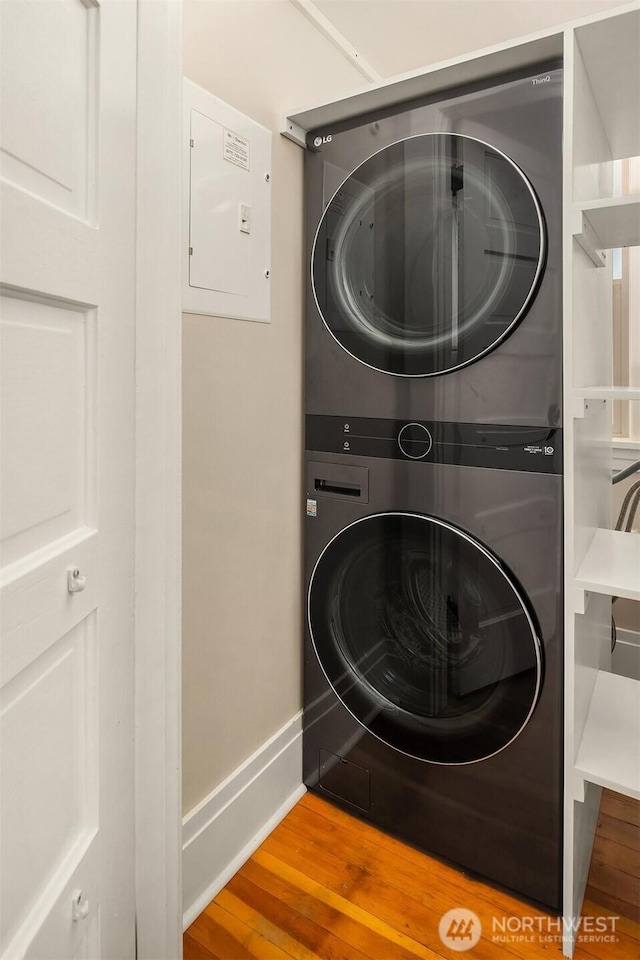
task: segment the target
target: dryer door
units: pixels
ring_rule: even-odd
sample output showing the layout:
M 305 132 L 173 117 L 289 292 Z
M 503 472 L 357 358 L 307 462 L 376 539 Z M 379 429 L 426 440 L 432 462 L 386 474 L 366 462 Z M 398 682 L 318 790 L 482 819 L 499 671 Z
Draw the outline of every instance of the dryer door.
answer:
M 316 235 L 312 256 L 312 282 L 317 305 L 327 329 L 347 352 L 364 364 L 387 373 L 405 376 L 439 375 L 464 367 L 491 351 L 513 331 L 535 296 L 543 271 L 547 245 L 542 211 L 536 194 L 522 170 L 502 152 L 474 138 L 449 133 L 414 136 L 384 148 L 361 164 L 342 184 L 326 208 Z
M 521 733 L 536 706 L 542 683 L 542 647 L 534 617 L 516 579 L 489 549 L 463 530 L 434 517 L 402 513 L 388 513 L 369 516 L 346 527 L 326 547 L 313 570 L 308 593 L 308 619 L 312 641 L 322 669 L 338 697 L 355 718 L 383 742 L 413 757 L 442 764 L 460 764 L 482 760 L 503 750 Z

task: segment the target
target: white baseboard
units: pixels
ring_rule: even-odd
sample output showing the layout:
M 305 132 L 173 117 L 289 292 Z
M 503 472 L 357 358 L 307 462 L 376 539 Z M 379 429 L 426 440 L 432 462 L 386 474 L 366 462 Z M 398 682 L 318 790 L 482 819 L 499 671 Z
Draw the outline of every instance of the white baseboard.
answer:
M 300 711 L 183 819 L 183 923 L 185 930 L 251 855 L 306 791 L 302 781 L 302 714 Z

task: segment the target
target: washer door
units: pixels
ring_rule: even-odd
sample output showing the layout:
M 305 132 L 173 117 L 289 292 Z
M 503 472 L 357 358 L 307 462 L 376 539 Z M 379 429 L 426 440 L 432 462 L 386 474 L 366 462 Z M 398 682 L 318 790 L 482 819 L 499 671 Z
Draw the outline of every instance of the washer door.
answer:
M 322 669 L 338 697 L 357 720 L 385 743 L 415 758 L 445 764 L 460 764 L 482 760 L 504 749 L 521 733 L 536 706 L 542 682 L 542 647 L 529 607 L 514 577 L 486 547 L 464 531 L 432 516 L 387 512 L 364 518 L 343 529 L 325 548 L 314 569 L 309 586 L 308 613 L 311 638 Z
M 543 215 L 534 190 L 521 169 L 503 153 L 478 139 L 452 134 L 428 134 L 399 141 L 373 155 L 347 177 L 326 208 L 315 238 L 312 256 L 312 280 L 317 306 L 330 333 L 352 357 L 380 371 L 403 376 L 426 376 L 442 374 L 467 366 L 493 349 L 513 331 L 535 296 L 543 271 L 547 245 Z

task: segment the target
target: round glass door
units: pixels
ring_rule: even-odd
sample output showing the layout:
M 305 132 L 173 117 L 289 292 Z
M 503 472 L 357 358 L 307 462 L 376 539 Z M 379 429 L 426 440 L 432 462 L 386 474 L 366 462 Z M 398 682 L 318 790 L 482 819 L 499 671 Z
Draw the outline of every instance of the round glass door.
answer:
M 308 618 L 313 645 L 327 679 L 344 705 L 363 726 L 390 746 L 418 759 L 445 764 L 460 764 L 482 760 L 504 749 L 520 734 L 535 708 L 542 683 L 542 649 L 532 614 L 513 576 L 485 546 L 463 531 L 436 518 L 416 514 L 388 513 L 363 518 L 343 530 L 326 546 L 312 574 L 308 598 Z
M 342 184 L 329 203 L 318 228 L 312 254 L 312 280 L 317 306 L 330 333 L 349 354 L 370 367 L 395 375 L 424 376 L 443 374 L 464 367 L 491 351 L 513 331 L 534 298 L 544 269 L 546 241 L 543 213 L 532 186 L 520 168 L 504 154 L 478 139 L 452 134 L 430 134 L 408 138 L 384 148 L 361 164 Z

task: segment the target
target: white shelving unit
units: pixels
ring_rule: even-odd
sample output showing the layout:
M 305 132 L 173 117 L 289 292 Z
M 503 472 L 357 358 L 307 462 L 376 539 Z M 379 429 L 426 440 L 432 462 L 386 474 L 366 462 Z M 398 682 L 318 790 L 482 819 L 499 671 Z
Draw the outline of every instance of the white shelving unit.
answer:
M 640 600 L 640 535 L 633 533 L 627 533 L 606 529 L 598 529 L 578 569 L 575 580 L 575 587 L 586 591 L 635 600 Z M 640 687 L 635 695 L 640 705 Z
M 587 387 L 577 387 L 574 391 L 574 399 L 577 401 L 600 400 L 640 401 L 640 387 L 630 386 L 589 386 Z
M 281 134 L 304 147 L 308 130 L 329 128 L 347 118 L 382 109 L 457 86 L 562 56 L 564 65 L 563 256 L 565 520 L 565 749 L 564 914 L 568 921 L 580 915 L 595 832 L 602 786 L 640 798 L 638 759 L 640 751 L 640 683 L 610 673 L 611 595 L 640 599 L 640 536 L 611 532 L 611 401 L 640 399 L 640 387 L 612 386 L 612 321 L 611 247 L 640 245 L 640 196 L 612 198 L 612 160 L 640 155 L 640 1 L 636 1 L 590 17 L 369 86 L 352 96 L 290 112 L 282 118 Z M 568 933 L 564 945 L 565 956 L 573 954 L 574 934 Z
M 640 724 L 640 701 L 637 681 L 601 670 L 596 678 L 582 737 L 575 764 L 576 770 L 587 781 L 640 799 L 640 745 L 637 737 L 621 735 L 623 731 L 639 730 Z
M 640 600 L 640 535 L 611 530 L 611 401 L 640 401 L 639 386 L 612 386 L 612 309 L 611 248 L 640 245 L 640 196 L 612 197 L 612 161 L 640 155 L 640 7 L 634 3 L 565 31 L 565 225 L 564 252 L 565 496 L 565 652 L 565 856 L 564 916 L 574 918 L 580 915 L 603 786 L 640 800 L 640 682 L 611 673 L 611 596 Z M 565 941 L 565 954 L 571 956 L 574 944 L 571 934 Z
M 640 196 L 622 196 L 620 197 L 599 199 L 576 204 L 573 211 L 574 233 L 575 238 L 596 266 L 606 266 L 606 255 L 603 251 L 616 248 L 640 245 Z
M 577 205 L 579 213 L 588 220 L 598 239 L 601 249 L 632 246 L 640 244 L 640 196 L 621 196 L 590 201 Z

